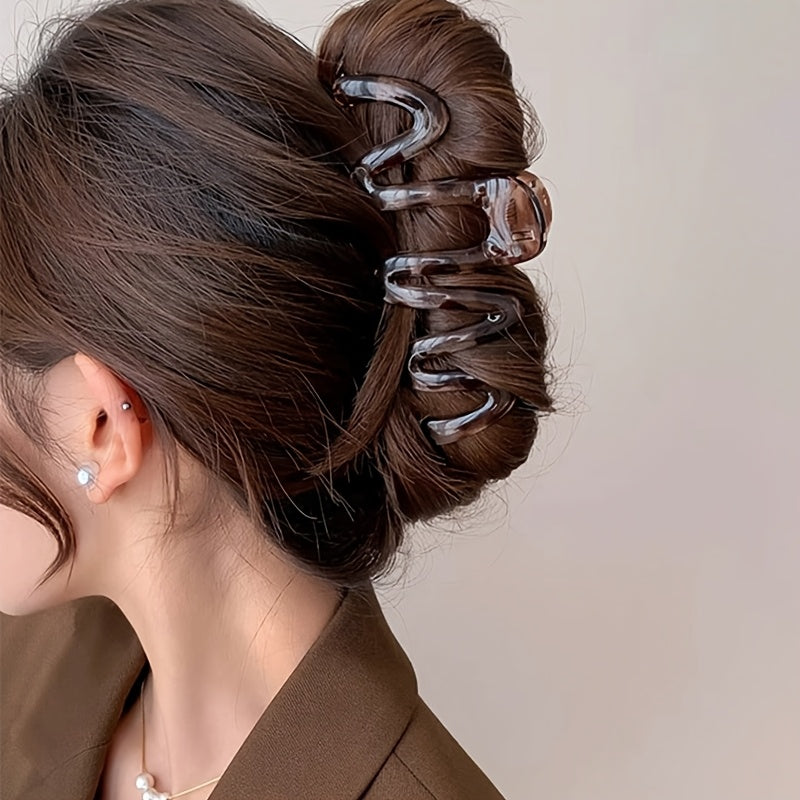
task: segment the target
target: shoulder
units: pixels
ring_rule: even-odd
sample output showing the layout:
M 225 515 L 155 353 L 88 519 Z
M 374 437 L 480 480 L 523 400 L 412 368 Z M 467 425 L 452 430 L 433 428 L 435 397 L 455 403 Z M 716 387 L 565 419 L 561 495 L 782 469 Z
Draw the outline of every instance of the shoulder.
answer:
M 424 701 L 420 699 L 409 724 L 401 738 L 363 796 L 362 800 L 420 800 L 505 800 L 493 783 L 463 748 Z
M 38 690 L 49 682 L 62 667 L 63 658 L 68 651 L 79 624 L 81 605 L 72 603 L 27 615 L 13 616 L 0 613 L 0 671 L 3 679 L 1 684 L 4 718 L 16 720 L 22 708 L 34 703 Z
M 130 654 L 138 655 L 139 645 L 132 628 L 114 603 L 104 596 L 88 596 L 28 615 L 14 616 L 0 613 L 0 672 L 3 678 L 0 687 L 5 712 L 9 704 L 32 706 L 40 695 L 55 683 L 65 687 L 79 687 L 85 680 L 103 674 L 109 664 L 114 665 L 113 657 L 130 659 Z
M 87 777 L 91 778 L 95 759 L 106 743 L 110 726 L 117 717 L 124 687 L 141 664 L 144 656 L 135 634 L 115 604 L 104 596 L 90 596 L 27 615 L 13 616 L 0 613 L 0 797 L 23 798 L 81 796 Z
M 103 653 L 108 647 L 118 645 L 123 637 L 128 636 L 129 627 L 112 601 L 99 595 L 79 599 L 27 615 L 13 616 L 0 613 L 0 666 L 2 670 L 4 688 L 10 688 L 8 682 L 19 681 L 30 685 L 32 680 L 46 682 L 64 669 L 79 643 L 84 652 Z
M 0 717 L 4 721 L 0 728 L 0 765 L 2 769 L 2 797 L 22 797 L 27 786 L 37 780 L 41 770 L 47 768 L 52 733 L 47 723 L 52 720 L 54 730 L 58 726 L 45 701 L 52 696 L 52 687 L 58 685 L 64 674 L 76 668 L 68 656 L 79 625 L 83 604 L 67 604 L 27 615 L 13 616 L 0 613 Z M 44 764 L 39 764 L 37 745 L 40 741 L 48 744 Z

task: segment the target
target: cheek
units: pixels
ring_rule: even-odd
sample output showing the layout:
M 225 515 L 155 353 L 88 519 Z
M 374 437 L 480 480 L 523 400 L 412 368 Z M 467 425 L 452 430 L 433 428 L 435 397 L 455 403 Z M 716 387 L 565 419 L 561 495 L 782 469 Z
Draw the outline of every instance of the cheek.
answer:
M 34 587 L 57 555 L 57 544 L 55 539 L 45 527 L 19 512 L 0 505 L 0 612 L 12 615 L 24 615 L 58 604 L 64 599 L 66 565 L 39 588 Z

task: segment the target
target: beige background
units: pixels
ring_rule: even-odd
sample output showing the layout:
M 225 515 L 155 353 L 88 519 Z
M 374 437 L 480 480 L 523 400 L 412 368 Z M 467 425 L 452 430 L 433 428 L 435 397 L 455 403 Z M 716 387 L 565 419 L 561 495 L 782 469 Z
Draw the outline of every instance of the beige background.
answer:
M 790 800 L 800 797 L 800 448 L 798 346 L 800 142 L 800 5 L 794 0 L 704 2 L 649 0 L 515 0 L 471 7 L 503 23 L 520 86 L 530 94 L 546 128 L 547 148 L 534 167 L 550 188 L 556 214 L 550 245 L 529 269 L 549 300 L 558 326 L 554 358 L 559 366 L 561 415 L 549 419 L 529 465 L 459 522 L 415 538 L 415 558 L 404 582 L 381 592 L 389 621 L 414 662 L 424 698 L 509 800 L 676 800 Z M 257 7 L 310 43 L 338 3 L 315 0 L 265 0 Z M 65 5 L 55 1 L 0 2 L 0 53 L 24 49 L 32 20 Z

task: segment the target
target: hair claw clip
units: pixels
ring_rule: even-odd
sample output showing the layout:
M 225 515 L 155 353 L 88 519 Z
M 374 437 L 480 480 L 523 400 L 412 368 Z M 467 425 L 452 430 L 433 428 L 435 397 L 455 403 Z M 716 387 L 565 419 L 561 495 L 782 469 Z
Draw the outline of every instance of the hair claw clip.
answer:
M 412 124 L 408 131 L 366 153 L 352 171 L 355 178 L 385 212 L 428 206 L 475 204 L 486 213 L 491 230 L 482 244 L 467 249 L 396 254 L 384 263 L 385 302 L 403 304 L 417 309 L 448 308 L 487 312 L 480 322 L 443 333 L 415 339 L 407 364 L 415 389 L 430 391 L 483 390 L 488 396 L 483 406 L 457 418 L 426 421 L 434 440 L 442 445 L 486 428 L 514 407 L 516 397 L 460 370 L 427 371 L 422 363 L 431 356 L 459 352 L 486 341 L 521 320 L 523 312 L 519 299 L 504 293 L 436 285 L 435 275 L 477 271 L 486 266 L 515 266 L 539 256 L 546 244 L 552 217 L 551 199 L 539 178 L 526 170 L 515 176 L 500 176 L 470 180 L 452 178 L 379 187 L 373 179 L 378 173 L 405 162 L 432 146 L 445 132 L 451 119 L 445 103 L 428 89 L 410 80 L 378 76 L 339 76 L 334 83 L 334 96 L 342 106 L 362 101 L 383 101 L 399 106 L 412 114 Z

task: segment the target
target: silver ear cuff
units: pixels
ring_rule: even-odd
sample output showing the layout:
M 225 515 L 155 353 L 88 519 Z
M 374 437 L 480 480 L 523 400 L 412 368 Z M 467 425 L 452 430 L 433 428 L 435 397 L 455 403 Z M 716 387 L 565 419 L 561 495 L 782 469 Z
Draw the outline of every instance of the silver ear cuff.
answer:
M 82 487 L 87 487 L 94 485 L 101 466 L 96 461 L 87 461 L 79 466 L 76 476 L 77 483 Z M 122 410 L 129 410 L 133 407 L 129 401 L 124 401 L 121 405 Z

